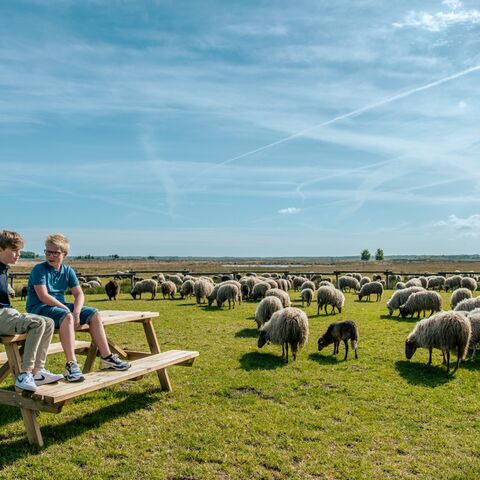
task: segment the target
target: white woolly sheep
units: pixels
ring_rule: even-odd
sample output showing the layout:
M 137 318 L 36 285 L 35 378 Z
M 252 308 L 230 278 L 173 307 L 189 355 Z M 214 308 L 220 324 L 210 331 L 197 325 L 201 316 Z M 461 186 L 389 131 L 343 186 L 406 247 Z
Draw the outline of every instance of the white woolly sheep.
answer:
M 470 323 L 471 327 L 471 336 L 469 346 L 472 350 L 471 359 L 475 358 L 477 345 L 480 343 L 480 310 L 475 310 L 477 311 L 467 312 L 467 317 Z
M 196 304 L 204 303 L 208 296 L 210 295 L 214 288 L 213 284 L 205 278 L 201 277 L 195 282 L 194 291 L 196 299 Z
M 261 348 L 268 342 L 282 346 L 282 358 L 285 357 L 288 364 L 288 350 L 290 344 L 293 359 L 296 360 L 297 351 L 307 343 L 309 331 L 308 318 L 306 314 L 303 310 L 293 307 L 289 307 L 275 312 L 269 321 L 263 325 L 260 331 L 260 335 L 258 341 L 258 347 Z
M 453 310 L 462 300 L 472 298 L 472 292 L 470 289 L 466 288 L 461 288 L 454 290 L 451 296 L 450 301 L 450 305 Z
M 389 274 L 387 278 L 387 283 L 389 288 L 394 288 L 396 283 L 401 281 L 401 276 L 397 274 Z
M 182 299 L 192 297 L 194 293 L 194 287 L 195 283 L 192 279 L 188 279 L 183 282 L 183 283 L 180 288 L 180 294 Z
M 226 301 L 228 301 L 229 308 L 235 308 L 235 304 L 239 301 L 240 291 L 238 287 L 230 281 L 226 282 L 219 286 L 216 299 L 218 308 L 221 308 Z
M 297 291 L 305 281 L 308 281 L 308 279 L 302 276 L 297 276 L 293 278 L 293 287 L 295 291 Z
M 92 281 L 99 282 L 97 283 L 101 285 L 101 281 L 100 277 L 96 276 L 88 276 L 86 277 L 87 283 L 90 283 Z
M 318 340 L 318 350 L 320 351 L 325 347 L 334 342 L 334 350 L 333 354 L 336 355 L 339 351 L 340 340 L 344 342 L 346 350 L 344 360 L 346 360 L 348 355 L 348 340 L 350 340 L 352 349 L 355 351 L 355 358 L 358 358 L 358 343 L 359 337 L 358 328 L 355 321 L 346 321 L 338 322 L 330 324 L 327 330 Z
M 309 280 L 308 280 L 304 282 L 303 282 L 301 286 L 300 287 L 300 291 L 306 288 L 311 288 L 309 289 L 315 290 L 315 283 Z
M 388 301 L 386 305 L 391 316 L 395 310 L 399 309 L 399 307 L 405 303 L 410 295 L 416 292 L 425 290 L 421 287 L 410 287 L 404 289 L 398 290 L 394 292 Z
M 307 304 L 307 306 L 310 306 L 312 302 L 314 294 L 314 292 L 312 289 L 308 288 L 301 290 L 302 307 L 303 306 L 305 301 Z
M 170 298 L 170 300 L 174 300 L 176 292 L 177 292 L 177 287 L 176 285 L 173 281 L 167 280 L 163 282 L 162 282 L 160 286 L 163 298 L 163 299 L 168 298 Z
M 151 279 L 147 279 L 136 283 L 130 293 L 135 300 L 138 295 L 141 300 L 141 293 L 151 293 L 151 300 L 155 299 L 156 294 L 158 285 L 156 280 Z
M 278 284 L 275 279 L 269 278 L 264 278 L 260 280 L 262 281 L 269 284 L 270 288 L 278 288 Z
M 458 275 L 454 275 L 445 279 L 445 282 L 444 287 L 445 291 L 454 290 L 461 287 L 462 276 Z
M 352 276 L 341 276 L 338 280 L 338 287 L 342 292 L 354 290 L 356 292 L 357 292 L 361 289 L 360 284 L 358 280 Z
M 363 276 L 360 281 L 360 286 L 361 288 L 364 284 L 372 282 L 371 281 L 371 279 L 367 276 Z
M 422 283 L 422 281 L 418 278 L 412 278 L 405 283 L 405 287 L 407 288 L 415 286 L 425 288 Z
M 444 289 L 445 285 L 445 277 L 441 276 L 430 276 L 429 278 L 428 276 L 428 281 L 427 288 L 433 290 L 439 290 Z
M 454 371 L 457 370 L 461 361 L 466 355 L 471 335 L 471 326 L 469 321 L 464 315 L 454 311 L 442 311 L 426 319 L 419 321 L 407 338 L 405 345 L 406 358 L 411 359 L 417 348 L 427 348 L 429 351 L 429 357 L 428 366 L 432 361 L 432 348 L 441 349 L 445 361 L 446 355 L 447 367 L 447 373 L 449 373 L 450 367 L 450 350 L 455 349 L 457 353 L 457 362 Z
M 371 282 L 367 283 L 362 286 L 358 295 L 359 301 L 361 301 L 363 297 L 367 297 L 370 302 L 370 294 L 376 294 L 376 302 L 380 301 L 383 293 L 383 285 L 378 281 L 374 281 L 376 282 Z
M 255 301 L 264 298 L 267 291 L 271 288 L 269 284 L 265 282 L 261 281 L 260 282 L 255 284 L 252 291 L 251 296 L 251 298 Z
M 403 282 L 397 282 L 394 289 L 399 290 L 407 288 L 405 283 Z
M 270 296 L 261 300 L 257 307 L 255 314 L 255 320 L 259 329 L 262 325 L 269 321 L 274 312 L 283 309 L 283 306 L 281 301 L 278 297 Z
M 86 283 L 90 285 L 90 288 L 99 288 L 101 287 L 101 283 L 95 280 L 91 280 Z
M 276 288 L 271 288 L 273 289 L 268 289 L 265 294 L 265 297 L 270 296 L 275 296 L 280 299 L 284 308 L 292 306 L 291 305 L 291 301 L 289 296 L 288 293 L 283 291 L 283 290 Z
M 318 306 L 317 311 L 317 315 L 319 315 L 321 309 L 324 308 L 327 315 L 327 305 L 333 306 L 330 313 L 334 313 L 335 308 L 337 308 L 340 314 L 345 302 L 345 297 L 343 293 L 339 290 L 331 286 L 321 286 L 317 291 L 317 300 Z
M 165 276 L 166 280 L 173 282 L 176 286 L 178 288 L 182 286 L 183 282 L 183 278 L 182 278 L 177 274 L 172 274 L 170 275 L 168 274 Z
M 321 280 L 318 285 L 318 287 L 327 286 L 334 287 L 334 286 L 330 280 Z
M 468 312 L 480 307 L 480 296 L 478 297 L 477 297 L 465 299 L 461 301 L 455 306 L 454 310 L 457 311 L 464 311 Z
M 276 279 L 277 285 L 278 283 L 278 288 L 282 289 L 283 291 L 288 292 L 289 288 L 288 281 L 284 279 L 280 278 L 278 279 Z
M 473 292 L 477 289 L 477 283 L 475 279 L 473 278 L 468 277 L 464 277 L 461 281 L 461 287 L 466 288 Z
M 411 294 L 405 303 L 399 307 L 403 319 L 408 315 L 410 315 L 412 319 L 415 313 L 417 313 L 417 318 L 420 318 L 420 313 L 423 312 L 423 317 L 429 309 L 431 315 L 435 312 L 439 312 L 442 308 L 442 298 L 438 292 L 425 290 Z

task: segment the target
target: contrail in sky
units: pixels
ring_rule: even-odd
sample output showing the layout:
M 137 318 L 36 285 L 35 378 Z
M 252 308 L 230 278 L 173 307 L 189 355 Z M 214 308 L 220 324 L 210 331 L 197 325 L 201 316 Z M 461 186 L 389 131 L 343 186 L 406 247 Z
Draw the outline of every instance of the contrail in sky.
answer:
M 344 119 L 356 116 L 381 106 L 409 96 L 418 92 L 423 91 L 466 75 L 476 71 L 480 70 L 480 64 L 457 73 L 427 84 L 390 97 L 367 106 L 360 108 L 307 128 L 269 144 L 262 146 L 245 153 L 226 160 L 206 169 L 207 172 L 211 168 L 225 165 L 278 145 L 282 144 L 294 139 L 302 136 L 318 128 L 330 125 Z

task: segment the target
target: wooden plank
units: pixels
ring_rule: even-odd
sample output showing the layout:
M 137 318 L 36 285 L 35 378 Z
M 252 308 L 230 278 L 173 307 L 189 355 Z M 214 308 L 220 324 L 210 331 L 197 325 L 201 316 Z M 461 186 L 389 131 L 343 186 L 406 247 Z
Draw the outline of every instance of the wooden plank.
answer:
M 153 325 L 151 319 L 145 319 L 143 325 L 146 337 L 152 354 L 156 354 L 160 353 L 160 348 Z M 166 369 L 162 369 L 157 371 L 157 374 L 163 391 L 172 391 L 172 386 Z
M 151 356 L 151 353 L 147 352 L 136 351 L 130 350 L 125 350 L 125 352 L 127 356 L 126 358 L 129 360 L 134 360 L 142 358 L 149 356 Z
M 46 403 L 55 404 L 109 386 L 161 369 L 196 358 L 200 354 L 195 351 L 188 351 L 173 350 L 166 352 L 154 355 L 133 361 L 130 369 L 126 371 L 117 371 L 107 370 L 85 374 L 85 381 L 78 383 L 69 383 L 65 381 L 61 381 L 55 385 L 44 385 L 39 387 L 31 397 L 37 399 L 43 399 Z
M 98 348 L 96 344 L 92 339 L 87 355 L 87 356 L 83 369 L 83 373 L 88 373 L 91 371 L 97 356 Z
M 40 400 L 36 400 L 24 395 L 23 393 L 7 390 L 0 390 L 0 404 L 1 404 L 19 407 L 24 407 L 33 410 L 43 411 L 51 413 L 59 413 L 63 407 L 63 403 L 59 403 L 54 405 L 48 404 Z

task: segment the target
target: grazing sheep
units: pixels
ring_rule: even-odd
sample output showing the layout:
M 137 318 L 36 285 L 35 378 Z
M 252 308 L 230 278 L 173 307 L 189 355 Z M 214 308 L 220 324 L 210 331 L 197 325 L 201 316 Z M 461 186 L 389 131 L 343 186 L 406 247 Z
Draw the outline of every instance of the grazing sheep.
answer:
M 86 277 L 87 283 L 90 283 L 92 281 L 98 282 L 100 285 L 101 287 L 101 281 L 100 277 L 96 276 L 88 276 Z
M 105 291 L 110 301 L 111 300 L 117 300 L 117 296 L 119 295 L 120 291 L 120 285 L 117 281 L 113 280 L 110 280 L 105 286 Z
M 233 303 L 233 310 L 235 307 L 235 305 L 239 299 L 240 295 L 240 291 L 238 287 L 234 284 L 230 282 L 227 282 L 220 285 L 218 290 L 216 299 L 218 308 L 221 308 L 226 301 L 228 301 L 229 309 L 232 308 Z
M 86 283 L 87 281 L 85 277 L 83 276 L 78 276 L 77 278 L 80 284 Z
M 433 290 L 440 290 L 445 288 L 445 281 L 446 279 L 442 276 L 430 276 L 429 278 L 428 276 L 428 281 L 427 288 Z
M 204 303 L 207 298 L 212 292 L 214 288 L 213 284 L 204 277 L 200 277 L 195 283 L 194 287 L 194 291 L 196 299 L 196 304 Z
M 21 300 L 26 300 L 28 293 L 28 288 L 27 286 L 23 286 L 21 290 Z
M 220 276 L 221 282 L 225 282 L 230 280 L 234 280 L 233 275 L 231 274 L 223 274 Z
M 411 359 L 417 348 L 427 348 L 429 351 L 429 357 L 428 366 L 432 361 L 432 349 L 436 348 L 441 350 L 445 361 L 445 355 L 447 362 L 447 373 L 449 373 L 450 367 L 450 349 L 456 349 L 457 353 L 457 362 L 454 371 L 458 369 L 461 360 L 466 356 L 471 334 L 471 326 L 469 321 L 463 314 L 453 311 L 443 311 L 436 314 L 426 319 L 419 321 L 407 338 L 405 345 L 405 353 L 407 359 Z
M 114 275 L 113 279 L 116 280 L 121 280 L 127 277 L 125 273 L 126 272 L 121 271 L 117 271 Z
M 308 279 L 302 276 L 298 276 L 293 278 L 293 287 L 296 292 L 306 280 L 307 282 L 308 280 Z
M 277 311 L 283 309 L 282 301 L 277 297 L 273 296 L 269 296 L 261 300 L 257 307 L 255 314 L 255 320 L 259 329 L 263 325 L 270 320 L 271 316 Z
M 261 348 L 268 342 L 282 346 L 282 358 L 285 357 L 288 364 L 288 350 L 290 345 L 293 358 L 295 361 L 298 349 L 302 347 L 307 343 L 309 331 L 308 318 L 306 314 L 303 310 L 293 307 L 289 307 L 273 313 L 270 320 L 261 327 L 258 343 L 258 347 Z
M 154 279 L 161 283 L 162 282 L 166 281 L 165 276 L 163 273 L 159 273 L 152 276 L 152 279 Z
M 359 301 L 361 301 L 363 297 L 367 297 L 370 302 L 370 294 L 376 294 L 376 302 L 380 301 L 383 293 L 383 286 L 380 282 L 376 281 L 367 283 L 362 286 L 358 295 Z
M 301 290 L 302 307 L 303 306 L 305 301 L 307 303 L 307 307 L 311 305 L 312 299 L 313 301 L 314 292 L 312 289 L 308 288 Z
M 158 285 L 156 280 L 151 279 L 147 279 L 136 283 L 130 293 L 135 300 L 138 295 L 141 300 L 141 293 L 151 293 L 151 300 L 155 299 Z
M 362 276 L 359 272 L 356 272 L 352 273 L 353 278 L 354 278 L 360 282 L 362 278 Z
M 292 306 L 291 305 L 291 301 L 289 296 L 288 293 L 283 291 L 283 290 L 277 288 L 274 288 L 267 290 L 265 294 L 265 297 L 270 296 L 275 296 L 280 299 L 284 308 Z
M 218 290 L 222 284 L 216 284 L 213 288 L 213 289 L 207 297 L 207 303 L 210 308 L 215 301 L 216 301 L 217 297 Z
M 477 345 L 480 343 L 480 310 L 467 313 L 467 317 L 470 323 L 471 327 L 471 336 L 469 346 L 472 350 L 471 359 L 475 358 Z
M 239 304 L 243 303 L 242 302 L 242 294 L 241 289 L 242 287 L 240 282 L 236 280 L 228 280 L 223 282 L 222 281 L 221 285 L 226 284 L 232 284 L 236 286 L 238 290 L 239 293 L 237 299 Z
M 455 306 L 454 310 L 457 311 L 464 311 L 468 312 L 480 307 L 480 296 L 478 297 L 472 298 L 468 298 L 461 301 Z
M 466 288 L 473 292 L 477 289 L 477 283 L 475 279 L 473 278 L 468 277 L 464 277 L 461 281 L 461 287 Z
M 167 281 L 162 282 L 160 286 L 161 291 L 162 293 L 163 299 L 168 298 L 170 298 L 170 300 L 174 300 L 176 292 L 177 292 L 177 286 L 174 282 L 170 280 L 165 280 Z
M 423 312 L 423 316 L 425 316 L 427 310 L 430 310 L 432 316 L 434 312 L 439 312 L 442 308 L 442 298 L 438 292 L 425 290 L 411 294 L 403 305 L 399 307 L 400 312 L 403 319 L 408 315 L 410 315 L 412 319 L 414 314 L 417 313 L 417 318 L 420 318 L 420 313 Z
M 364 284 L 372 282 L 371 281 L 371 279 L 367 276 L 363 276 L 360 281 L 360 286 L 361 288 Z
M 165 276 L 166 280 L 173 282 L 176 286 L 178 288 L 182 286 L 183 282 L 183 278 L 181 277 L 177 274 L 173 275 L 167 275 Z
M 182 299 L 192 297 L 194 293 L 194 287 L 195 283 L 192 279 L 188 279 L 183 282 L 183 283 L 180 288 L 180 294 Z
M 394 289 L 399 290 L 407 288 L 405 283 L 403 282 L 397 282 Z
M 356 292 L 357 292 L 361 289 L 360 284 L 358 280 L 352 276 L 340 276 L 338 282 L 338 287 L 342 292 L 354 290 Z
M 385 291 L 386 289 L 386 281 L 382 279 L 383 280 L 379 280 L 379 282 L 382 286 Z
M 355 358 L 358 358 L 358 343 L 359 337 L 358 328 L 355 321 L 346 321 L 338 322 L 330 324 L 327 330 L 318 340 L 318 350 L 320 351 L 325 347 L 334 342 L 334 348 L 333 355 L 339 353 L 340 340 L 344 342 L 346 350 L 344 360 L 346 360 L 348 355 L 348 340 L 351 340 L 351 347 L 355 352 Z
M 462 277 L 459 275 L 455 275 L 445 279 L 445 282 L 444 287 L 445 291 L 449 291 L 451 289 L 452 291 L 456 289 L 456 288 L 460 288 L 461 286 Z
M 372 281 L 378 281 L 382 280 L 382 278 L 380 274 L 375 274 L 373 275 L 372 276 Z
M 426 289 L 428 285 L 428 280 L 425 276 L 421 276 L 417 279 L 421 282 L 421 286 Z
M 241 294 L 243 299 L 248 299 L 250 295 L 251 292 L 249 287 L 247 283 L 241 283 Z
M 318 316 L 320 311 L 323 307 L 325 310 L 325 314 L 328 314 L 327 310 L 327 306 L 330 305 L 333 307 L 330 313 L 334 313 L 335 308 L 337 308 L 340 314 L 345 302 L 345 297 L 343 293 L 339 290 L 331 286 L 321 286 L 317 291 L 317 302 L 318 304 L 317 313 Z
M 269 284 L 270 288 L 274 289 L 278 288 L 278 284 L 274 279 L 270 278 L 263 278 L 262 281 Z
M 95 280 L 91 280 L 86 283 L 91 287 L 89 288 L 100 288 L 102 284 Z
M 315 283 L 309 280 L 308 280 L 304 282 L 303 282 L 301 286 L 300 287 L 300 291 L 306 288 L 311 288 L 309 289 L 315 290 Z
M 405 283 L 405 287 L 407 288 L 415 286 L 424 288 L 424 287 L 421 280 L 418 278 L 412 278 Z
M 462 300 L 472 298 L 472 292 L 470 289 L 466 288 L 460 288 L 455 290 L 454 290 L 451 296 L 450 303 L 451 308 L 454 309 Z
M 265 297 L 266 292 L 271 288 L 269 284 L 265 282 L 261 281 L 260 282 L 255 284 L 252 291 L 251 298 L 255 301 L 256 301 Z
M 325 286 L 334 287 L 331 281 L 329 280 L 323 280 L 319 282 L 318 286 L 320 287 Z
M 276 279 L 277 285 L 278 283 L 278 288 L 282 289 L 283 291 L 288 292 L 289 288 L 288 281 L 284 279 L 278 278 L 280 279 Z
M 394 288 L 396 283 L 401 281 L 401 276 L 397 274 L 392 274 L 387 276 L 387 284 L 389 288 Z
M 421 291 L 425 290 L 421 287 L 411 287 L 399 290 L 394 292 L 388 301 L 386 306 L 387 307 L 391 316 L 394 312 L 396 310 L 407 301 L 408 297 L 412 294 Z

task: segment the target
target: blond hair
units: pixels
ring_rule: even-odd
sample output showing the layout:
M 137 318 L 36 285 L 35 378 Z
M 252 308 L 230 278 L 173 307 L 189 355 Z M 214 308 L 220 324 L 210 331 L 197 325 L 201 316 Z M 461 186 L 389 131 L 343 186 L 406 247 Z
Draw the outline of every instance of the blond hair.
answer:
M 53 245 L 60 249 L 63 253 L 67 254 L 69 251 L 70 246 L 68 238 L 62 234 L 58 233 L 54 233 L 56 234 L 52 234 L 48 235 L 45 241 L 45 245 L 47 248 L 49 244 Z
M 16 232 L 5 230 L 0 230 L 0 247 L 3 251 L 7 248 L 18 250 L 24 248 L 24 241 L 20 234 Z

